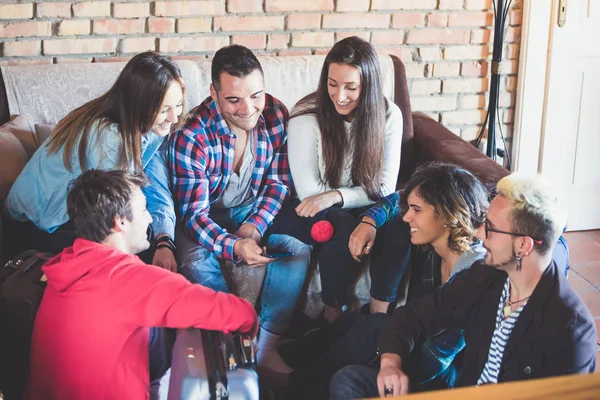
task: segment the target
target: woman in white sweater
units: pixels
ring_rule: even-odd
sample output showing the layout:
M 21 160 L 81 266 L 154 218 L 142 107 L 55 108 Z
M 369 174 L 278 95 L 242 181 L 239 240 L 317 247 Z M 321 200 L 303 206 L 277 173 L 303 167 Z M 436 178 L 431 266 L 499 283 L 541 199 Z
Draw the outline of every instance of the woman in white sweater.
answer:
M 393 243 L 384 244 L 382 239 L 369 244 L 358 255 L 349 251 L 351 234 L 363 224 L 375 225 L 375 221 L 361 214 L 375 201 L 395 191 L 399 171 L 403 121 L 400 109 L 383 95 L 378 58 L 373 45 L 357 37 L 349 37 L 335 44 L 327 56 L 321 74 L 317 91 L 300 100 L 293 110 L 288 129 L 288 151 L 290 167 L 296 191 L 301 202 L 295 209 L 297 216 L 311 220 L 325 218 L 334 225 L 335 235 L 318 250 L 326 320 L 331 321 L 337 318 L 346 302 L 346 288 L 357 275 L 361 257 L 371 253 L 370 270 L 383 268 L 391 271 L 397 286 L 405 267 L 404 250 L 408 251 L 408 236 L 401 221 L 393 221 L 380 228 L 395 231 L 380 233 L 379 237 L 394 236 Z M 394 301 L 396 292 L 377 294 L 372 291 L 371 312 L 385 312 L 390 301 Z

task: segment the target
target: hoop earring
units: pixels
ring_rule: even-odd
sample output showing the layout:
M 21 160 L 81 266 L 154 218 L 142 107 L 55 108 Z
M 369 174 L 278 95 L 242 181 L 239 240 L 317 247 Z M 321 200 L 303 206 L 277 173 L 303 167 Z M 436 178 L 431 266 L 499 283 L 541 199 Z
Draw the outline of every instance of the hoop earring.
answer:
M 522 266 L 522 258 L 520 256 L 516 256 L 516 270 L 519 271 L 521 270 Z

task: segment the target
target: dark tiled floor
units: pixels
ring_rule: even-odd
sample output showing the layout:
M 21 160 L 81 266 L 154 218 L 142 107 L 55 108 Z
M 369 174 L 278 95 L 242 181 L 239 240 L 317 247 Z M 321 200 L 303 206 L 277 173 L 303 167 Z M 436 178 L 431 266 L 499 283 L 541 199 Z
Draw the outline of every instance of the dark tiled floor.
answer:
M 564 235 L 567 240 L 570 251 L 570 260 L 571 270 L 569 274 L 569 280 L 574 287 L 585 302 L 596 321 L 599 349 L 600 350 L 600 230 L 594 231 L 569 232 Z M 600 358 L 600 352 L 597 354 Z

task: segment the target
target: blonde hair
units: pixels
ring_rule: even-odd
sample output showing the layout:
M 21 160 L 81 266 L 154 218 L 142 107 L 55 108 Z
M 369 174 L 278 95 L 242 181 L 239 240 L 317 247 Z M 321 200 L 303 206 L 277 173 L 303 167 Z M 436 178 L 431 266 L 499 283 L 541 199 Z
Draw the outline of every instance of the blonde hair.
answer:
M 525 234 L 537 240 L 543 241 L 537 247 L 538 252 L 542 255 L 546 254 L 554 245 L 565 228 L 568 214 L 566 197 L 564 191 L 542 175 L 529 175 L 521 173 L 513 173 L 499 180 L 497 187 L 497 194 L 509 200 L 512 204 L 511 220 L 512 230 L 518 233 Z

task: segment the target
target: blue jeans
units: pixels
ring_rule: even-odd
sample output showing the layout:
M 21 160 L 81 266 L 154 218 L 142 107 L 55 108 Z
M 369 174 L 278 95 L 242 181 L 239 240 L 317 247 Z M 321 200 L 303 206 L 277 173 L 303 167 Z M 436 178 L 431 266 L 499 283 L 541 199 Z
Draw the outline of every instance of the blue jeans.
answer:
M 283 234 L 270 234 L 268 231 L 261 244 L 267 247 L 268 253 L 285 252 L 293 252 L 295 256 L 279 259 L 268 264 L 261 295 L 261 310 L 259 316 L 259 322 L 261 327 L 272 333 L 280 335 L 289 327 L 297 300 L 303 287 L 310 259 L 311 247 L 297 239 L 291 236 Z M 220 262 L 211 251 L 199 245 L 188 236 L 182 229 L 178 227 L 177 238 L 178 244 L 177 248 L 180 273 L 193 283 L 198 283 L 217 291 L 229 292 L 229 288 L 221 270 Z M 250 203 L 227 209 L 215 208 L 210 210 L 210 218 L 222 227 L 232 232 L 238 229 L 252 212 L 252 204 Z M 274 224 L 278 223 L 276 218 Z
M 330 400 L 343 400 L 363 398 L 372 398 L 379 397 L 377 382 L 378 369 L 369 366 L 359 365 L 351 365 L 343 368 L 334 375 L 329 386 Z

